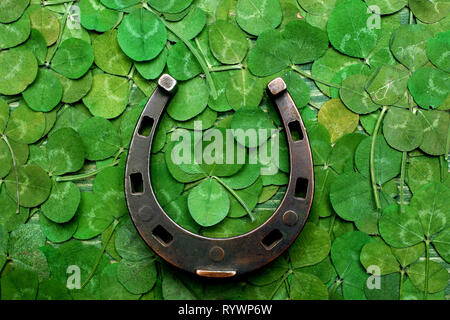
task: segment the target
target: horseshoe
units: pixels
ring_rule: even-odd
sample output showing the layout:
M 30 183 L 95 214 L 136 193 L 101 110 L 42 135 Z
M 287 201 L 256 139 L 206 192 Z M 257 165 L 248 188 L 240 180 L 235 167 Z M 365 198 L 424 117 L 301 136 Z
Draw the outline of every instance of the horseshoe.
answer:
M 294 102 L 288 92 L 285 83 L 280 77 L 268 83 L 268 90 L 276 105 L 282 120 L 288 142 L 290 165 L 290 178 L 284 198 L 272 216 L 262 225 L 248 233 L 234 237 L 220 239 L 204 237 L 188 231 L 176 224 L 164 211 L 156 199 L 151 182 L 150 164 L 152 143 L 157 128 L 164 111 L 176 89 L 177 81 L 165 73 L 159 80 L 157 88 L 144 108 L 137 125 L 130 145 L 125 174 L 125 191 L 128 208 L 133 222 L 139 234 L 153 251 L 172 265 L 203 277 L 221 278 L 234 277 L 261 268 L 274 260 L 287 250 L 301 232 L 311 209 L 314 190 L 314 176 L 311 150 L 305 126 Z

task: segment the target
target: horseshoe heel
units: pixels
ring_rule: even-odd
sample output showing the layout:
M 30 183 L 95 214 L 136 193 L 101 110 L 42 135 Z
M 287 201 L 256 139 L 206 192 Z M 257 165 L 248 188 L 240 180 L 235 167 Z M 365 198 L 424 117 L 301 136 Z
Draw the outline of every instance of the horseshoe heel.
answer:
M 279 77 L 268 84 L 268 88 L 282 119 L 288 143 L 290 164 L 290 178 L 284 198 L 278 208 L 266 222 L 252 231 L 239 236 L 223 239 L 208 238 L 190 232 L 177 225 L 164 211 L 156 199 L 151 182 L 150 165 L 153 139 L 161 117 L 177 86 L 176 80 L 168 75 L 163 75 L 158 82 L 158 87 L 149 100 L 141 115 L 130 145 L 125 174 L 125 191 L 128 208 L 133 222 L 144 241 L 162 258 L 174 266 L 204 277 L 224 278 L 240 275 L 260 268 L 274 260 L 287 250 L 299 235 L 306 221 L 311 208 L 314 190 L 313 162 L 310 145 L 305 127 L 293 100 L 287 91 L 285 82 Z

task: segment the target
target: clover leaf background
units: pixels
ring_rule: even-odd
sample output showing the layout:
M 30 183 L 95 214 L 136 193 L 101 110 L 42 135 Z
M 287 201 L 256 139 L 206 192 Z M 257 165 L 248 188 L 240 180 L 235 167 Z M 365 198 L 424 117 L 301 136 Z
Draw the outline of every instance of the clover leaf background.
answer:
M 447 170 L 450 140 L 449 59 L 449 8 L 447 1 L 365 0 L 320 1 L 304 0 L 72 0 L 2 0 L 0 6 L 0 299 L 13 299 L 373 299 L 449 299 L 450 237 L 450 178 Z M 154 139 L 150 167 L 157 200 L 171 218 L 183 228 L 206 237 L 223 238 L 244 234 L 266 222 L 284 197 L 290 169 L 285 131 L 279 116 L 264 87 L 274 78 L 282 76 L 307 128 L 314 162 L 315 194 L 310 216 L 297 240 L 284 255 L 262 269 L 238 279 L 218 283 L 181 272 L 159 259 L 139 236 L 128 214 L 123 189 L 127 152 L 138 119 L 162 73 L 168 73 L 179 81 L 179 88 L 163 116 Z M 194 121 L 201 121 L 207 135 L 209 129 L 279 129 L 281 155 L 277 174 L 268 177 L 259 173 L 275 162 L 271 154 L 266 160 L 255 159 L 251 149 L 273 145 L 274 137 L 261 138 L 255 144 L 235 138 L 232 142 L 236 150 L 244 150 L 247 160 L 257 160 L 243 165 L 175 165 L 169 155 L 182 143 L 171 141 L 178 129 L 193 135 Z M 66 287 L 71 265 L 79 268 L 82 279 L 71 288 Z M 371 289 L 367 284 L 375 279 L 382 283 L 381 289 Z

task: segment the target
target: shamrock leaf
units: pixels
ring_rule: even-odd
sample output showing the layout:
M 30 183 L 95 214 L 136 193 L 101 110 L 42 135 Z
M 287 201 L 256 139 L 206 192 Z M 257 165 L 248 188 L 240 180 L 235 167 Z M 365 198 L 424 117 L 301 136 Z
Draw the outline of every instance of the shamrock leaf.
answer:
M 35 79 L 37 75 L 38 69 L 37 61 L 32 52 L 28 50 L 12 49 L 13 50 L 3 51 L 0 54 L 0 94 L 13 95 L 23 92 Z
M 423 140 L 419 148 L 430 155 L 439 155 L 445 153 L 446 139 L 445 133 L 448 128 L 450 124 L 450 116 L 448 112 L 442 111 L 428 111 L 420 110 L 418 113 L 419 119 L 421 120 L 424 131 Z
M 364 287 L 364 292 L 368 300 L 399 300 L 400 296 L 400 291 L 399 287 L 400 279 L 400 273 L 391 273 L 391 274 L 380 276 L 379 280 L 382 284 L 380 288 L 370 288 L 367 286 Z
M 159 55 L 160 52 L 162 51 L 167 39 L 167 32 L 162 22 L 159 17 L 152 13 L 143 9 L 136 9 L 124 18 L 119 27 L 118 32 L 118 41 L 120 46 L 126 55 L 132 59 L 138 61 L 144 61 L 151 60 Z
M 78 227 L 74 235 L 74 238 L 82 240 L 90 239 L 102 233 L 113 221 L 113 217 L 111 213 L 103 203 L 98 201 L 97 197 L 93 193 L 87 192 L 82 192 L 80 203 L 77 210 L 76 217 L 78 223 Z
M 82 40 L 74 38 L 64 40 L 58 48 L 52 60 L 52 68 L 57 72 L 70 79 L 79 79 L 89 70 L 94 60 L 94 51 L 90 44 Z
M 157 154 L 152 157 L 150 166 L 150 170 L 153 181 L 158 183 L 158 187 L 154 187 L 154 191 L 160 205 L 164 207 L 166 205 L 177 198 L 182 192 L 184 188 L 184 185 L 175 180 L 171 175 L 166 165 L 165 159 L 163 154 Z
M 121 77 L 105 74 L 97 74 L 93 76 L 93 82 L 92 87 L 88 94 L 83 98 L 83 102 L 94 116 L 109 119 L 114 118 L 122 114 L 127 106 L 129 93 L 129 84 L 127 80 Z
M 110 264 L 103 269 L 100 275 L 99 284 L 99 298 L 105 300 L 134 300 L 139 298 L 139 296 L 131 293 L 119 282 L 118 278 L 118 274 L 119 264 Z
M 20 44 L 25 42 L 29 36 L 31 31 L 31 27 L 30 20 L 28 14 L 24 14 L 19 20 L 11 23 L 7 24 L 0 23 L 0 49 L 6 49 L 14 47 Z
M 422 145 L 423 135 L 422 123 L 416 115 L 409 111 L 396 108 L 391 108 L 388 112 L 384 121 L 383 132 L 386 140 L 390 146 L 400 151 L 411 151 Z
M 19 209 L 19 213 L 17 213 L 17 205 L 15 201 L 7 194 L 5 185 L 3 185 L 0 190 L 0 210 L 3 212 L 0 216 L 0 222 L 6 229 L 9 232 L 13 231 L 21 225 L 25 223 L 29 216 L 29 210 L 25 208 L 21 207 Z
M 365 271 L 361 265 L 359 259 L 361 251 L 365 244 L 373 241 L 369 236 L 362 232 L 356 231 L 346 233 L 334 240 L 331 249 L 331 258 L 338 274 L 343 281 L 342 285 L 344 297 L 347 299 L 365 300 L 364 289 L 367 276 Z
M 178 42 L 170 49 L 167 61 L 167 66 L 171 75 L 176 79 L 185 81 L 193 78 L 200 74 L 202 70 L 200 65 L 190 50 L 186 46 L 183 42 Z
M 305 226 L 300 236 L 289 249 L 289 255 L 291 259 L 293 268 L 299 268 L 313 265 L 318 263 L 327 257 L 330 251 L 331 243 L 328 233 L 326 230 L 313 224 L 308 222 Z
M 146 79 L 155 79 L 159 77 L 163 71 L 166 65 L 168 57 L 168 51 L 165 47 L 162 52 L 154 59 L 150 61 L 142 62 L 135 62 L 134 64 L 138 72 Z
M 438 182 L 433 182 L 423 187 L 418 191 L 415 194 L 411 200 L 409 209 L 417 216 L 421 223 L 423 232 L 426 237 L 429 238 L 433 235 L 443 230 L 447 225 L 448 221 L 450 221 L 450 213 L 448 209 L 450 202 L 450 189 Z M 428 205 L 433 202 L 433 206 Z
M 379 105 L 376 104 L 372 101 L 370 96 L 365 90 L 366 83 L 368 82 L 368 78 L 364 75 L 360 74 L 355 74 L 357 75 L 352 75 L 345 79 L 342 83 L 339 93 L 341 99 L 344 103 L 347 108 L 356 113 L 361 114 L 366 114 L 370 113 L 379 109 Z
M 226 86 L 226 96 L 229 104 L 234 110 L 238 110 L 245 107 L 250 106 L 257 106 L 261 102 L 263 95 L 263 89 L 262 84 L 258 79 L 254 77 L 248 72 L 244 70 L 243 70 L 233 73 Z
M 383 136 L 378 136 L 375 142 L 374 160 L 375 181 L 379 184 L 383 184 L 400 174 L 401 166 L 401 153 L 398 151 L 391 148 L 386 142 Z M 370 154 L 372 139 L 372 137 L 366 137 L 359 145 L 356 150 L 355 157 L 355 161 L 356 167 L 361 174 L 369 179 L 370 173 Z
M 124 215 L 127 211 L 124 193 L 124 180 L 123 178 L 125 174 L 124 166 L 120 165 L 116 167 L 109 167 L 102 170 L 96 177 L 94 181 L 93 190 L 98 199 L 102 202 L 109 212 L 114 218 L 118 218 Z
M 412 71 L 417 70 L 428 62 L 428 59 L 426 53 L 426 43 L 428 39 L 432 37 L 432 35 L 428 28 L 420 24 L 410 24 L 408 25 L 403 25 L 398 28 L 393 35 L 391 40 L 390 47 L 392 53 L 397 60 Z
M 412 0 L 408 3 L 413 13 L 416 17 L 424 22 L 428 23 L 432 23 L 436 22 L 440 20 L 444 17 L 448 15 L 450 8 L 449 4 L 445 1 L 441 0 L 434 1 L 428 0 L 422 1 L 416 0 Z
M 418 217 L 417 211 L 413 210 L 408 210 L 402 214 L 399 209 L 399 206 L 394 205 L 386 208 L 379 222 L 379 226 L 380 232 L 384 240 L 389 244 L 395 247 L 402 248 L 414 245 L 424 240 L 422 226 Z
M 175 42 L 179 41 L 180 36 L 186 40 L 190 40 L 196 37 L 202 31 L 205 26 L 206 22 L 206 15 L 204 11 L 198 7 L 194 6 L 186 10 L 183 14 L 187 12 L 186 16 L 182 18 L 182 20 L 174 22 L 166 22 L 168 27 L 171 31 L 168 35 L 169 40 Z M 174 33 L 177 35 L 175 37 Z
M 330 83 L 337 73 L 338 73 L 346 67 L 359 62 L 359 60 L 355 58 L 342 54 L 338 51 L 331 47 L 327 50 L 323 56 L 313 62 L 311 70 L 312 75 L 317 78 L 323 80 L 323 82 Z M 330 86 L 317 82 L 317 85 L 319 88 L 325 95 L 330 96 Z
M 177 92 L 167 107 L 167 112 L 174 120 L 181 121 L 186 121 L 200 114 L 206 107 L 208 102 L 209 96 L 208 88 L 204 80 L 200 78 L 195 78 L 180 85 Z M 190 108 L 185 108 L 186 104 L 190 106 Z
M 137 232 L 132 222 L 128 219 L 126 223 L 125 223 L 117 229 L 115 239 L 115 246 L 118 253 L 121 257 L 127 261 L 132 262 L 136 262 L 143 261 L 152 257 L 153 257 L 153 253 L 147 246 Z
M 427 55 L 431 62 L 440 69 L 449 73 L 450 69 L 450 62 L 449 58 L 446 53 L 450 50 L 450 32 L 448 31 L 444 32 L 438 34 L 437 37 L 429 39 L 427 43 L 426 49 L 427 51 Z
M 31 27 L 37 30 L 42 34 L 46 41 L 48 47 L 57 42 L 61 26 L 55 13 L 44 7 L 35 7 L 32 9 L 30 9 L 29 17 L 31 21 Z M 24 17 L 27 15 L 25 13 Z
M 85 28 L 89 30 L 94 30 L 98 32 L 104 32 L 112 29 L 119 19 L 120 15 L 119 12 L 107 8 L 98 0 L 81 0 L 79 4 L 80 12 L 80 19 L 81 25 Z
M 415 287 L 422 291 L 428 290 L 429 293 L 435 293 L 444 290 L 447 285 L 449 277 L 447 270 L 439 264 L 433 261 L 429 261 L 429 271 L 426 270 L 426 261 L 421 261 L 414 264 L 409 268 L 407 272 L 409 276 L 411 281 Z
M 51 188 L 51 182 L 46 172 L 38 166 L 34 165 L 25 165 L 17 168 L 17 177 L 15 171 L 13 171 L 6 177 L 5 182 L 8 195 L 22 206 L 31 208 L 37 206 L 47 200 L 50 194 Z
M 90 160 L 103 160 L 115 154 L 120 149 L 120 138 L 116 130 L 108 120 L 98 117 L 86 119 L 79 129 L 79 133 L 86 151 L 86 158 Z
M 425 157 L 415 157 L 411 158 L 409 164 L 407 168 L 407 183 L 409 187 L 413 194 L 417 192 L 421 187 L 433 181 L 439 181 L 440 177 L 440 170 L 439 159 L 434 157 Z
M 178 13 L 184 10 L 190 6 L 193 1 L 194 0 L 177 0 L 169 2 L 162 0 L 148 0 L 149 4 L 157 10 L 161 12 L 168 13 Z
M 392 105 L 402 98 L 407 88 L 409 73 L 407 69 L 400 65 L 396 65 L 392 66 L 381 66 L 374 74 L 367 84 L 367 88 L 366 89 L 374 102 L 380 105 Z
M 324 283 L 320 279 L 315 276 L 311 274 L 299 272 L 294 272 L 291 282 L 291 298 L 295 300 L 328 300 L 328 291 Z
M 54 182 L 51 193 L 48 200 L 42 205 L 41 209 L 43 214 L 49 219 L 54 222 L 59 223 L 65 223 L 71 220 L 75 214 L 79 205 L 81 196 L 80 191 L 76 185 L 70 182 L 62 183 Z M 60 209 L 63 204 L 65 211 Z
M 236 9 L 236 21 L 243 30 L 251 34 L 258 35 L 265 31 L 274 29 L 281 23 L 282 17 L 282 12 L 280 4 L 277 0 L 271 0 L 267 1 L 261 0 L 239 0 Z
M 249 148 L 254 148 L 259 146 L 266 142 L 272 133 L 271 134 L 270 130 L 275 130 L 275 127 L 265 112 L 263 112 L 260 108 L 254 107 L 248 107 L 237 110 L 234 115 L 231 123 L 231 127 L 235 133 L 235 137 L 238 143 Z M 245 132 L 250 129 L 256 129 L 258 133 L 254 142 L 250 137 L 246 137 L 242 139 L 237 130 L 242 130 Z M 264 138 L 262 132 L 266 133 Z
M 386 275 L 400 271 L 400 266 L 396 258 L 389 247 L 381 241 L 371 242 L 365 244 L 361 251 L 361 255 L 360 257 L 362 265 L 367 269 L 370 269 L 371 266 L 376 266 L 380 268 L 380 275 Z
M 372 190 L 370 186 L 370 181 L 362 176 L 361 174 L 353 172 L 345 173 L 337 177 L 331 185 L 330 192 L 330 201 L 335 211 L 343 218 L 347 220 L 354 221 L 361 219 L 366 214 L 374 210 Z M 360 201 L 354 201 L 357 197 Z
M 331 141 L 333 142 L 346 134 L 351 133 L 355 130 L 358 124 L 359 116 L 346 108 L 344 104 L 338 99 L 331 99 L 324 104 L 321 108 L 318 114 L 318 118 L 319 122 L 325 126 L 328 130 L 331 136 Z
M 39 217 L 40 226 L 42 231 L 45 235 L 49 241 L 56 243 L 62 243 L 72 238 L 76 231 L 78 227 L 78 219 L 74 218 L 68 222 L 64 223 L 56 223 L 49 219 L 42 213 Z
M 38 289 L 38 278 L 36 273 L 32 271 L 20 269 L 13 269 L 8 272 L 5 272 L 0 281 L 1 287 L 1 293 L 2 299 L 9 300 L 34 300 L 36 297 Z
M 20 18 L 29 4 L 31 0 L 17 0 L 19 1 L 11 0 L 4 0 L 0 5 L 0 22 L 3 23 L 9 23 L 15 21 Z
M 93 81 L 92 73 L 88 72 L 86 75 L 81 78 L 76 80 L 72 80 L 65 77 L 56 73 L 55 74 L 59 80 L 63 88 L 62 99 L 61 97 L 61 102 L 68 103 L 73 103 L 78 101 L 85 97 L 91 89 Z
M 147 292 L 151 290 L 154 285 L 156 281 L 157 276 L 157 272 L 155 264 L 151 259 L 143 260 L 139 262 L 130 262 L 125 259 L 121 260 L 117 269 L 117 278 L 120 283 L 130 292 L 134 294 L 142 294 Z
M 366 4 L 360 1 L 350 0 L 337 5 L 335 9 L 331 13 L 327 27 L 328 36 L 333 47 L 341 52 L 350 56 L 361 58 L 366 58 L 376 45 L 379 38 L 381 30 L 376 28 L 369 28 L 367 21 L 370 19 L 370 12 L 367 8 Z M 342 23 L 342 21 L 352 21 L 352 23 Z
M 415 72 L 409 80 L 408 85 L 411 94 L 418 105 L 425 109 L 434 108 L 432 109 L 439 107 L 446 99 L 450 90 L 448 74 L 438 69 L 430 68 L 421 68 Z
M 249 67 L 251 72 L 258 76 L 268 76 L 296 64 L 302 64 L 310 62 L 322 56 L 328 48 L 328 42 L 325 32 L 301 20 L 298 20 L 288 23 L 283 31 L 271 30 L 265 32 L 259 36 L 254 49 L 249 52 Z
M 55 280 L 45 280 L 39 284 L 38 294 L 37 295 L 36 300 L 73 300 L 66 286 L 60 282 Z
M 117 39 L 117 30 L 111 30 L 99 36 L 95 39 L 93 43 L 93 47 L 95 58 L 95 63 L 99 68 L 108 73 L 115 75 L 123 76 L 127 76 L 131 68 L 132 64 L 131 60 L 126 56 L 120 48 Z
M 371 6 L 375 6 L 379 7 L 380 13 L 381 14 L 385 15 L 386 14 L 391 14 L 396 12 L 400 10 L 408 4 L 408 0 L 367 0 L 366 2 L 369 7 Z
M 238 27 L 224 21 L 219 21 L 209 27 L 209 41 L 211 50 L 215 57 L 221 62 L 227 64 L 240 63 L 244 59 L 248 49 L 248 44 L 244 34 Z
M 207 179 L 191 191 L 188 198 L 188 207 L 192 217 L 199 225 L 206 227 L 212 226 L 223 220 L 227 215 L 230 209 L 230 201 L 225 189 L 214 179 Z

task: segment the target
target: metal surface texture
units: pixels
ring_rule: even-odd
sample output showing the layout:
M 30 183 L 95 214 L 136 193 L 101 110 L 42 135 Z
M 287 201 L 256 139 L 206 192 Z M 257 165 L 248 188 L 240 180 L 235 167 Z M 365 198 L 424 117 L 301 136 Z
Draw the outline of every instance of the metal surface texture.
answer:
M 125 179 L 125 192 L 130 215 L 140 235 L 157 254 L 172 265 L 203 277 L 222 278 L 238 276 L 260 268 L 274 260 L 287 250 L 299 235 L 306 221 L 312 204 L 314 188 L 313 166 L 311 150 L 305 127 L 294 102 L 287 91 L 285 82 L 280 78 L 273 80 L 268 86 L 269 93 L 277 107 L 285 129 L 289 148 L 290 168 L 290 178 L 284 198 L 275 212 L 264 224 L 250 232 L 236 237 L 222 239 L 208 238 L 190 232 L 177 225 L 164 211 L 156 199 L 151 182 L 150 167 L 152 142 L 159 122 L 176 88 L 176 81 L 168 75 L 164 75 L 159 79 L 158 87 L 149 100 L 140 118 L 132 139 L 127 160 Z M 142 134 L 144 127 L 151 128 L 150 134 Z

